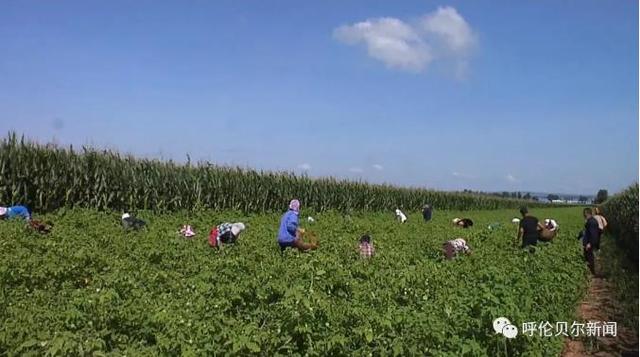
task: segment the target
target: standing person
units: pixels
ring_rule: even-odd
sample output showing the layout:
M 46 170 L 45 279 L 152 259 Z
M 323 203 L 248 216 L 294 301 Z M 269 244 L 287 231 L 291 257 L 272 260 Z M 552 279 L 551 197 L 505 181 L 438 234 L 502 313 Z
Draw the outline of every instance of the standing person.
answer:
M 427 222 L 431 220 L 433 211 L 431 205 L 427 204 L 423 206 L 423 208 L 422 213 L 424 221 Z
M 363 258 L 370 258 L 374 256 L 375 254 L 375 249 L 371 240 L 371 238 L 367 233 L 360 238 L 359 249 L 360 256 Z
M 589 269 L 593 275 L 596 275 L 595 270 L 595 263 L 594 250 L 598 249 L 594 246 L 599 238 L 599 234 L 598 221 L 594 218 L 592 208 L 585 208 L 583 211 L 583 215 L 585 219 L 585 227 L 583 231 L 578 238 L 582 238 L 583 250 L 584 254 L 584 258 L 588 265 Z
M 6 219 L 21 218 L 27 221 L 31 221 L 31 214 L 29 210 L 26 206 L 20 205 L 5 207 L 0 207 L 0 219 Z
M 593 217 L 597 222 L 598 224 L 598 229 L 599 231 L 598 238 L 595 245 L 595 250 L 598 251 L 600 246 L 600 241 L 603 234 L 605 230 L 608 225 L 606 218 L 602 215 L 601 210 L 599 207 L 595 207 L 593 211 L 594 214 Z
M 281 219 L 277 239 L 279 246 L 282 252 L 289 247 L 296 248 L 301 251 L 315 250 L 319 246 L 315 243 L 308 244 L 303 242 L 301 238 L 302 234 L 304 234 L 304 230 L 299 228 L 299 217 L 300 203 L 296 198 L 290 202 L 288 211 L 284 213 Z
M 531 215 L 526 207 L 521 207 L 520 212 L 523 218 L 521 219 L 519 223 L 518 240 L 522 239 L 522 243 L 521 247 L 524 248 L 531 245 L 536 246 L 540 235 L 538 232 L 544 228 L 537 218 Z

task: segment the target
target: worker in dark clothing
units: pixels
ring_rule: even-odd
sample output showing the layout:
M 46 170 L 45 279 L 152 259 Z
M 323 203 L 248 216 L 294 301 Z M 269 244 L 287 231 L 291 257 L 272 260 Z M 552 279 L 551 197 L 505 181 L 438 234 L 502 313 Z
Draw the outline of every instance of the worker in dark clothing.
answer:
M 431 205 L 427 204 L 428 205 L 424 205 L 422 212 L 423 217 L 425 222 L 427 222 L 431 220 L 433 211 Z
M 592 274 L 596 276 L 595 267 L 595 262 L 594 251 L 598 245 L 599 235 L 600 235 L 598 221 L 593 216 L 593 212 L 591 208 L 585 208 L 583 211 L 583 215 L 585 219 L 585 227 L 578 238 L 582 238 L 584 258 Z
M 528 246 L 535 246 L 540 236 L 539 231 L 543 229 L 542 225 L 537 218 L 531 215 L 526 207 L 521 207 L 520 212 L 523 218 L 521 219 L 519 223 L 518 240 L 522 239 L 522 248 L 526 248 Z

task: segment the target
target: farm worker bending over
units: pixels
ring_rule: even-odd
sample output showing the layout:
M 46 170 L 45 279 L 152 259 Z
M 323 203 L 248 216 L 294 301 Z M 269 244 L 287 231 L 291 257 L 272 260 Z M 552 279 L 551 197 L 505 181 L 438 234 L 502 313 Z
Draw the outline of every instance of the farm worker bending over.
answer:
M 212 229 L 209 236 L 209 245 L 212 247 L 219 247 L 223 244 L 232 244 L 236 243 L 238 239 L 240 234 L 245 230 L 246 227 L 243 223 L 239 222 L 237 223 L 223 223 Z
M 596 245 L 599 239 L 599 230 L 597 220 L 593 217 L 593 213 L 590 207 L 583 210 L 583 215 L 585 219 L 585 229 L 580 234 L 578 238 L 582 238 L 584 257 L 592 274 L 596 276 L 595 267 L 595 263 L 594 250 L 598 249 Z
M 433 211 L 431 205 L 427 204 L 428 205 L 424 205 L 423 208 L 422 212 L 424 221 L 427 222 L 431 220 Z
M 407 217 L 406 216 L 401 210 L 397 209 L 395 211 L 396 217 L 401 223 L 405 223 L 407 221 Z
M 472 226 L 474 224 L 472 220 L 468 218 L 464 218 L 462 219 L 458 218 L 454 218 L 453 220 L 453 224 L 460 227 L 464 228 L 468 228 Z
M 521 207 L 520 212 L 523 217 L 519 223 L 518 238 L 522 240 L 522 248 L 524 248 L 531 245 L 535 246 L 540 236 L 539 231 L 545 228 L 544 227 L 537 218 L 531 215 L 526 207 Z
M 0 207 L 0 219 L 22 218 L 28 221 L 31 219 L 31 215 L 27 207 L 20 205 L 8 207 Z
M 471 252 L 470 248 L 467 244 L 465 240 L 461 238 L 450 240 L 444 243 L 443 244 L 443 252 L 447 260 L 449 260 L 456 256 L 458 253 L 470 254 Z
M 146 224 L 143 220 L 137 218 L 128 213 L 124 213 L 121 218 L 121 222 L 124 229 L 129 230 L 129 229 L 138 230 L 142 229 Z
M 281 251 L 283 251 L 289 247 L 294 247 L 301 251 L 304 251 L 317 249 L 317 244 L 308 244 L 303 242 L 300 237 L 304 232 L 304 230 L 299 228 L 299 217 L 300 203 L 296 198 L 289 203 L 289 209 L 282 217 L 280 223 L 277 240 Z
M 363 258 L 370 258 L 374 256 L 375 254 L 375 249 L 371 240 L 371 238 L 367 233 L 360 238 L 359 249 L 360 256 Z
M 556 221 L 554 219 L 548 218 L 549 219 L 545 219 L 543 227 L 541 231 L 540 232 L 540 240 L 543 241 L 550 241 L 555 237 L 557 233 L 558 225 Z

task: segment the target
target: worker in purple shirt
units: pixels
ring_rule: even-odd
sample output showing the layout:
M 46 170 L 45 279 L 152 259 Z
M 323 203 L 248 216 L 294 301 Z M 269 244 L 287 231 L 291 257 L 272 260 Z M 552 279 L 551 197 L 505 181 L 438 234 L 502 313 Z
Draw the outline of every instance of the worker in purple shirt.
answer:
M 317 248 L 317 244 L 308 244 L 303 242 L 300 237 L 304 232 L 304 230 L 299 228 L 299 219 L 300 203 L 296 198 L 290 202 L 288 211 L 282 216 L 279 230 L 277 240 L 281 250 L 282 251 L 289 247 L 296 248 L 301 251 L 313 250 Z
M 596 276 L 595 267 L 594 249 L 595 251 L 599 245 L 599 236 L 600 234 L 597 220 L 593 216 L 593 212 L 591 208 L 585 208 L 583 211 L 583 215 L 585 219 L 585 225 L 584 232 L 583 230 L 578 238 L 582 238 L 584 258 L 592 274 Z

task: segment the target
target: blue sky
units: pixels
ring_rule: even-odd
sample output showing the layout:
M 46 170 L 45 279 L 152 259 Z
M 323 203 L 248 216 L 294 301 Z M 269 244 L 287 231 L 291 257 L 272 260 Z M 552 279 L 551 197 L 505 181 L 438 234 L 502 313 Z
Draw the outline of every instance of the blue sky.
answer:
M 267 169 L 293 170 L 315 176 L 327 175 L 441 189 L 522 190 L 590 194 L 603 187 L 615 192 L 638 180 L 638 4 L 634 1 L 245 1 L 0 1 L 0 133 L 13 130 L 39 140 L 53 140 L 62 144 L 91 144 L 149 157 L 202 160 Z

